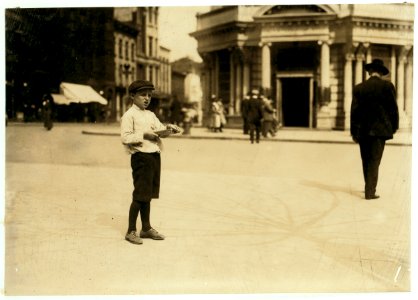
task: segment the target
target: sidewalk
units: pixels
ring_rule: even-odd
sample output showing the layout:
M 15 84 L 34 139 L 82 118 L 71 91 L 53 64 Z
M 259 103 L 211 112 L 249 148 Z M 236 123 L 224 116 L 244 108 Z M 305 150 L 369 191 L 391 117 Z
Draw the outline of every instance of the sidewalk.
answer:
M 5 294 L 9 296 L 106 295 L 136 295 L 140 297 L 181 294 L 181 298 L 196 299 L 203 295 L 216 298 L 220 294 L 238 294 L 247 299 L 264 299 L 263 295 L 277 293 L 276 300 L 291 295 L 334 293 L 379 293 L 382 298 L 390 294 L 399 299 L 410 294 L 411 284 L 411 247 L 411 186 L 411 147 L 387 147 L 379 184 L 380 200 L 364 201 L 362 193 L 361 165 L 358 152 L 353 150 L 354 145 L 332 146 L 312 144 L 263 142 L 253 146 L 247 141 L 227 143 L 215 140 L 201 140 L 194 143 L 174 138 L 166 142 L 160 198 L 152 205 L 152 222 L 156 229 L 167 236 L 165 241 L 144 240 L 143 246 L 132 245 L 124 240 L 132 194 L 132 181 L 128 155 L 124 154 L 119 141 L 117 124 L 74 124 L 56 123 L 51 131 L 45 130 L 40 123 L 12 125 L 6 128 L 5 201 Z M 192 137 L 200 131 L 210 136 L 219 136 L 204 129 L 193 128 Z M 108 134 L 115 136 L 97 136 L 80 134 L 85 131 Z M 241 135 L 239 130 L 227 130 L 222 135 Z M 298 131 L 282 130 L 290 136 Z
M 322 143 L 332 143 L 349 144 L 353 143 L 349 131 L 324 130 L 297 128 L 286 128 L 278 130 L 275 137 L 262 138 L 262 142 L 266 141 L 273 142 L 299 142 Z M 242 130 L 240 129 L 225 128 L 221 133 L 219 132 L 215 133 L 204 127 L 192 127 L 189 135 L 173 135 L 172 138 L 205 139 L 238 140 L 249 140 L 249 136 L 243 134 Z M 116 136 L 120 135 L 119 123 L 113 123 L 109 124 L 86 124 L 86 129 L 82 130 L 82 134 L 105 135 L 112 135 Z M 412 131 L 408 130 L 401 130 L 395 134 L 394 139 L 386 141 L 388 145 L 405 146 L 412 146 Z

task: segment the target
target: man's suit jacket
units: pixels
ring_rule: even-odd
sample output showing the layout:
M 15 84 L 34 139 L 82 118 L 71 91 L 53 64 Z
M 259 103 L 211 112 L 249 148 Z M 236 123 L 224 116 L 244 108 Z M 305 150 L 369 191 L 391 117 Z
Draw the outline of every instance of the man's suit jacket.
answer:
M 373 76 L 362 83 L 355 86 L 353 93 L 353 99 L 351 107 L 351 135 L 357 139 L 368 136 L 381 137 L 385 139 L 392 139 L 399 126 L 399 118 L 398 109 L 396 101 L 396 91 L 394 85 L 390 82 L 375 76 Z
M 259 125 L 261 124 L 261 120 L 263 116 L 263 103 L 261 99 L 251 98 L 252 99 L 248 100 L 247 107 L 247 118 L 248 122 L 252 124 Z

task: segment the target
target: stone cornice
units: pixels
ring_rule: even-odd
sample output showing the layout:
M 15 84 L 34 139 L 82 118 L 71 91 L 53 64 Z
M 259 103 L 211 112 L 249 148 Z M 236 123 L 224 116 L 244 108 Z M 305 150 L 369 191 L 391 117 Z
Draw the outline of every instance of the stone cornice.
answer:
M 406 29 L 412 31 L 414 26 L 413 22 L 401 20 L 387 19 L 376 18 L 366 17 L 359 17 L 355 16 L 353 17 L 349 17 L 353 25 L 354 26 L 370 28 L 396 29 L 400 29 L 404 30 Z
M 215 35 L 229 33 L 234 32 L 239 33 L 243 33 L 250 27 L 254 27 L 253 23 L 247 22 L 238 22 L 234 21 L 232 22 L 231 22 L 212 27 L 208 29 L 203 30 L 190 33 L 190 37 L 191 36 L 197 39 L 202 38 L 203 38 Z
M 283 15 L 277 14 L 279 15 L 265 15 L 257 17 L 254 17 L 254 23 L 258 24 L 269 23 L 273 23 L 271 22 L 282 24 L 287 24 L 289 25 L 301 23 L 305 24 L 307 22 L 310 24 L 321 24 L 338 19 L 336 14 L 306 14 L 300 15 L 302 14 L 292 15 Z

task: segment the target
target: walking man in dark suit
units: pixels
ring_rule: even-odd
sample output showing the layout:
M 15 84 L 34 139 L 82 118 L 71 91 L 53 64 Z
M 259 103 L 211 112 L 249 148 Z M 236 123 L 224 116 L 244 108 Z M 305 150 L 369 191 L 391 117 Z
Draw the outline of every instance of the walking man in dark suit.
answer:
M 261 120 L 263 116 L 263 103 L 259 96 L 259 91 L 254 89 L 251 93 L 251 97 L 247 104 L 247 118 L 249 129 L 250 136 L 250 140 L 253 145 L 254 141 L 254 133 L 255 137 L 256 143 L 259 143 L 260 139 L 261 124 Z
M 378 59 L 374 59 L 372 63 L 366 64 L 365 68 L 371 77 L 362 83 L 355 86 L 353 93 L 353 99 L 351 107 L 351 126 L 350 130 L 354 142 L 359 143 L 365 184 L 365 197 L 367 200 L 380 198 L 376 191 L 379 167 L 383 153 L 386 140 L 392 139 L 399 126 L 399 118 L 398 109 L 396 101 L 396 91 L 394 85 L 389 81 L 382 79 L 382 76 L 386 75 L 390 72 L 384 65 L 382 60 Z

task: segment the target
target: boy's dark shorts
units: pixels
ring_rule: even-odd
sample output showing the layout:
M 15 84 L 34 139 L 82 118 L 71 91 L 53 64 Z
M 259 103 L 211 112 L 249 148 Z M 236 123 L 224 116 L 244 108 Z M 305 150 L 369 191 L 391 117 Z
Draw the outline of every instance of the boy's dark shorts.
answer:
M 158 198 L 159 196 L 160 185 L 161 163 L 160 153 L 157 152 L 153 153 L 148 153 L 138 152 L 131 155 L 131 162 L 133 182 L 134 183 L 133 200 L 136 201 L 149 201 L 153 198 Z

